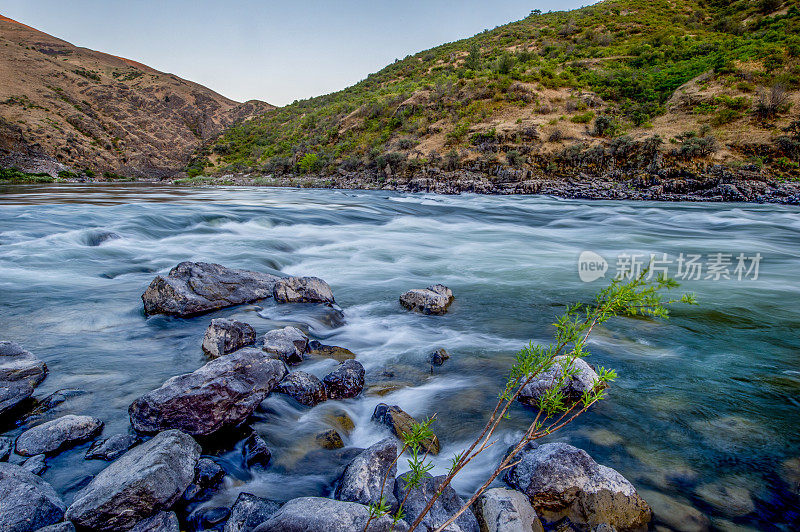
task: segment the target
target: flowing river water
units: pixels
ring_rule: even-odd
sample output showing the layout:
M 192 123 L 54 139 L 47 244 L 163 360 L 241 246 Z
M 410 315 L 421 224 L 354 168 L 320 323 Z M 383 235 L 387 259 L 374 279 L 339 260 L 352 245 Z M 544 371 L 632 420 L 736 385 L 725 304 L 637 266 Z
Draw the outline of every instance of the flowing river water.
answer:
M 685 280 L 680 289 L 696 293 L 700 305 L 674 309 L 671 320 L 615 319 L 595 331 L 588 362 L 617 370 L 619 376 L 604 402 L 548 440 L 568 441 L 627 476 L 655 509 L 657 522 L 681 530 L 705 514 L 718 529 L 796 529 L 800 524 L 797 490 L 800 459 L 800 208 L 774 205 L 585 201 L 537 197 L 447 196 L 351 191 L 249 188 L 182 188 L 126 184 L 110 186 L 56 185 L 0 186 L 0 339 L 16 341 L 47 362 L 51 373 L 36 391 L 39 398 L 58 390 L 78 390 L 55 408 L 7 431 L 12 437 L 33 424 L 67 413 L 94 415 L 106 422 L 105 434 L 128 431 L 127 405 L 171 376 L 195 370 L 207 361 L 199 345 L 211 317 L 231 317 L 251 323 L 259 334 L 289 324 L 300 326 L 316 339 L 353 350 L 368 372 L 366 392 L 356 399 L 325 402 L 311 410 L 275 393 L 260 406 L 251 424 L 270 444 L 274 459 L 265 471 L 241 470 L 238 443 L 222 442 L 210 453 L 227 469 L 226 488 L 207 504 L 229 506 L 241 490 L 282 501 L 299 496 L 330 494 L 330 485 L 355 448 L 364 448 L 389 434 L 369 419 L 377 402 L 396 404 L 418 418 L 438 414 L 434 428 L 443 444 L 435 473 L 482 427 L 517 351 L 529 341 L 551 342 L 554 320 L 568 302 L 587 301 L 624 265 L 624 255 L 667 255 L 669 276 L 677 276 L 679 255 L 701 254 L 702 278 Z M 270 300 L 187 319 L 144 316 L 140 296 L 152 278 L 184 260 L 216 262 L 232 267 L 321 277 L 330 284 L 344 315 L 343 324 L 315 305 L 276 305 Z M 69 500 L 106 462 L 84 460 L 87 443 L 50 458 L 43 477 Z M 532 410 L 519 405 L 504 426 L 498 442 L 457 479 L 456 488 L 465 495 L 478 486 L 532 417 Z M 402 291 L 435 283 L 449 285 L 457 297 L 446 316 L 424 316 L 403 311 L 397 300 Z M 342 411 L 356 423 L 341 451 L 322 451 L 315 447 L 314 434 L 335 426 Z M 578 256 L 591 250 L 608 260 L 606 279 L 583 283 L 578 275 Z M 732 254 L 729 279 L 706 274 L 715 253 Z M 337 364 L 333 360 L 313 359 L 301 367 L 321 377 Z M 452 355 L 443 366 L 432 369 L 426 355 L 441 346 Z M 759 271 L 735 271 L 740 252 L 748 259 L 760 254 Z

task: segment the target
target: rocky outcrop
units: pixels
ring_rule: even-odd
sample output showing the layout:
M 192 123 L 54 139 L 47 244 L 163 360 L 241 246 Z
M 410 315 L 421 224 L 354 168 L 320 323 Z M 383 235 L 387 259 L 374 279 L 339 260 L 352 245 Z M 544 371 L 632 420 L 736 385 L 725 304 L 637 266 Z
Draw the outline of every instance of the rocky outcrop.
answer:
M 252 326 L 246 323 L 231 319 L 223 318 L 212 319 L 211 323 L 207 329 L 202 342 L 202 348 L 205 353 L 212 357 L 218 357 L 235 351 L 244 347 L 253 345 L 256 340 L 256 333 Z
M 371 419 L 390 428 L 393 434 L 402 439 L 402 434 L 411 432 L 413 424 L 417 422 L 414 418 L 403 410 L 398 405 L 390 406 L 384 403 L 381 403 L 376 406 Z M 433 437 L 422 442 L 422 447 L 433 455 L 438 454 L 440 450 L 440 444 L 438 438 L 434 435 Z
M 115 530 L 131 528 L 140 521 L 172 506 L 181 496 L 194 478 L 196 465 L 200 455 L 200 447 L 191 436 L 177 430 L 170 430 L 160 433 L 150 440 L 132 449 L 102 471 L 85 487 L 76 494 L 73 502 L 67 510 L 66 517 L 80 527 L 98 530 Z
M 174 512 L 161 511 L 156 514 L 137 523 L 129 532 L 180 532 L 180 525 L 177 516 Z
M 291 500 L 284 504 L 272 517 L 255 528 L 254 532 L 346 532 L 363 531 L 369 519 L 370 513 L 368 506 L 359 504 L 318 497 L 305 497 Z M 391 518 L 385 516 L 371 521 L 365 532 L 401 532 L 407 529 L 403 521 L 393 528 Z
M 255 465 L 267 466 L 271 459 L 271 453 L 264 439 L 260 437 L 257 433 L 253 432 L 245 440 L 243 444 L 242 451 L 243 461 L 246 467 L 251 467 Z
M 199 262 L 182 262 L 170 270 L 166 277 L 159 276 L 154 279 L 142 296 L 145 311 L 148 315 L 163 314 L 186 317 L 271 297 L 274 284 L 280 278 L 274 275 L 251 271 L 227 268 L 218 264 Z
M 290 396 L 300 403 L 307 406 L 314 406 L 326 400 L 327 396 L 325 386 L 317 377 L 308 373 L 301 371 L 296 371 L 288 374 L 284 380 L 276 387 L 276 391 Z
M 32 532 L 49 525 L 60 522 L 64 515 L 65 507 L 64 503 L 52 487 L 39 477 L 18 466 L 0 462 L 0 530 L 14 532 Z
M 339 500 L 359 503 L 367 505 L 380 502 L 382 495 L 390 507 L 394 510 L 398 507 L 398 502 L 393 493 L 395 479 L 397 472 L 397 443 L 391 438 L 387 438 L 369 447 L 351 461 L 344 471 L 339 481 L 334 497 Z
M 152 433 L 168 429 L 177 428 L 193 435 L 208 435 L 224 427 L 238 425 L 250 416 L 256 407 L 285 376 L 286 368 L 281 361 L 268 358 L 259 349 L 245 348 L 229 355 L 213 360 L 194 372 L 169 379 L 161 387 L 142 396 L 133 402 L 129 408 L 131 423 L 135 430 L 145 433 Z
M 265 334 L 263 338 L 261 347 L 264 351 L 275 355 L 288 364 L 300 364 L 303 360 L 303 356 L 307 350 L 309 341 L 307 336 L 300 330 L 294 327 L 288 326 L 283 328 L 270 331 Z
M 128 434 L 116 434 L 106 438 L 97 440 L 89 448 L 85 456 L 86 459 L 99 459 L 109 461 L 113 461 L 141 441 L 138 437 Z
M 276 280 L 273 290 L 273 296 L 278 303 L 322 303 L 333 304 L 335 303 L 332 291 L 329 285 L 321 279 L 316 277 L 287 277 Z
M 279 510 L 280 505 L 276 502 L 247 493 L 240 493 L 231 509 L 231 514 L 224 527 L 224 532 L 249 532 L 262 523 L 266 521 Z
M 6 341 L 0 341 L 0 416 L 10 411 L 24 401 L 32 396 L 35 387 L 44 380 L 47 374 L 47 365 L 17 343 Z
M 401 295 L 400 300 L 401 305 L 407 309 L 425 314 L 433 314 L 438 315 L 445 314 L 454 299 L 452 291 L 444 285 L 438 284 L 424 289 L 413 289 Z
M 569 355 L 562 355 L 555 358 L 551 367 L 538 375 L 520 390 L 519 401 L 532 406 L 537 406 L 541 397 L 545 394 L 547 390 L 563 378 L 565 366 L 572 374 L 566 379 L 560 389 L 567 403 L 573 403 L 580 400 L 583 394 L 591 390 L 600 381 L 597 373 L 582 358 L 576 358 L 570 363 Z
M 606 522 L 621 531 L 645 529 L 651 518 L 651 509 L 627 479 L 614 470 L 598 464 L 584 451 L 567 444 L 558 442 L 538 446 L 531 445 L 518 455 L 519 463 L 508 470 L 505 476 L 506 483 L 527 495 L 541 517 L 550 523 L 566 517 L 575 524 L 589 528 Z
M 543 526 L 536 512 L 530 503 L 527 496 L 519 491 L 502 488 L 491 488 L 482 493 L 475 503 L 475 513 L 481 532 L 543 532 Z
M 323 382 L 329 399 L 343 399 L 355 397 L 360 394 L 363 389 L 365 381 L 365 371 L 363 365 L 355 360 L 347 360 L 338 366 L 335 370 L 324 377 Z
M 417 518 L 436 492 L 441 488 L 445 476 L 432 477 L 428 474 L 423 478 L 419 487 L 407 488 L 409 472 L 397 478 L 394 493 L 398 500 L 405 498 L 404 508 L 407 522 L 413 522 Z M 431 508 L 421 522 L 423 529 L 434 530 L 443 524 L 462 508 L 464 502 L 458 495 L 452 487 L 448 485 L 444 489 Z M 454 522 L 444 529 L 447 532 L 481 532 L 475 516 L 470 510 L 465 510 Z
M 103 422 L 96 418 L 88 416 L 66 415 L 36 426 L 24 432 L 16 441 L 16 452 L 23 456 L 30 456 L 53 453 L 61 449 L 87 441 L 99 434 L 103 427 Z

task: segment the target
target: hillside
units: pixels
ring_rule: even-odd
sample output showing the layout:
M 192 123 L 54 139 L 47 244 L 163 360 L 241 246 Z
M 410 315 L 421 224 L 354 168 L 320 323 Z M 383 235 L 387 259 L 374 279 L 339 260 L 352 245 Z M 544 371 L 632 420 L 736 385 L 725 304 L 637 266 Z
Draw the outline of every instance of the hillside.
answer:
M 185 167 L 191 154 L 204 142 L 216 136 L 226 127 L 273 107 L 263 102 L 253 101 L 241 104 L 226 98 L 203 86 L 154 69 L 134 61 L 76 46 L 0 15 L 0 167 L 17 167 L 32 172 L 55 173 L 60 170 L 99 176 L 163 177 L 172 175 Z
M 457 181 L 452 190 L 471 189 L 474 176 L 484 176 L 492 186 L 499 182 L 521 182 L 546 176 L 572 178 L 601 175 L 619 180 L 645 175 L 699 175 L 723 162 L 733 171 L 766 178 L 797 179 L 800 130 L 796 121 L 800 107 L 800 8 L 797 1 L 643 0 L 609 0 L 571 12 L 533 13 L 523 20 L 404 58 L 340 92 L 294 103 L 228 129 L 211 147 L 198 152 L 189 170 L 190 175 L 222 176 L 234 183 L 243 175 L 264 176 L 255 182 L 448 190 L 441 182 Z M 199 177 L 194 182 L 220 181 Z

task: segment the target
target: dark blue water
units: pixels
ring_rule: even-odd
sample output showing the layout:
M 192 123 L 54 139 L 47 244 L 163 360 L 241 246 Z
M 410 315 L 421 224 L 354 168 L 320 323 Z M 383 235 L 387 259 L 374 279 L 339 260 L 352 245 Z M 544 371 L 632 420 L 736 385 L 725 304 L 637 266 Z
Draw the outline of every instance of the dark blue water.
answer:
M 25 426 L 68 413 L 96 415 L 106 422 L 105 434 L 128 430 L 127 408 L 132 400 L 176 374 L 192 371 L 206 362 L 199 345 L 211 317 L 230 316 L 251 323 L 259 333 L 287 324 L 299 324 L 316 338 L 352 349 L 367 369 L 368 390 L 361 398 L 302 409 L 280 396 L 267 399 L 252 425 L 270 442 L 274 460 L 269 470 L 253 475 L 239 469 L 234 446 L 221 443 L 215 454 L 228 470 L 227 489 L 209 504 L 227 504 L 242 490 L 278 499 L 328 493 L 330 479 L 347 456 L 315 450 L 313 435 L 334 425 L 333 416 L 346 411 L 357 426 L 344 440 L 348 447 L 365 447 L 386 435 L 368 419 L 378 401 L 399 405 L 416 417 L 438 414 L 435 429 L 443 443 L 439 469 L 482 425 L 517 350 L 528 341 L 550 342 L 553 321 L 567 303 L 586 300 L 607 281 L 581 282 L 576 271 L 579 253 L 590 249 L 607 259 L 613 277 L 619 254 L 666 254 L 673 262 L 682 254 L 732 254 L 731 279 L 687 280 L 681 288 L 698 294 L 698 307 L 676 308 L 670 321 L 618 318 L 595 333 L 588 362 L 616 369 L 620 376 L 605 402 L 552 438 L 571 442 L 628 477 L 655 509 L 659 521 L 680 529 L 684 514 L 665 511 L 677 503 L 682 512 L 701 512 L 718 528 L 795 529 L 800 522 L 796 490 L 800 453 L 800 208 L 786 206 L 589 202 L 532 197 L 406 195 L 378 192 L 245 188 L 192 189 L 129 185 L 84 187 L 47 185 L 0 187 L 0 323 L 2 339 L 17 341 L 46 361 L 51 374 L 36 392 L 39 397 L 63 388 L 83 391 Z M 347 322 L 339 328 L 319 309 L 298 305 L 246 305 L 187 320 L 142 315 L 140 296 L 152 278 L 183 260 L 203 260 L 242 268 L 319 276 L 330 282 Z M 88 443 L 51 459 L 44 477 L 69 499 L 105 462 L 82 460 Z M 396 301 L 402 291 L 436 282 L 450 285 L 457 298 L 446 317 L 425 317 L 404 312 Z M 506 426 L 499 443 L 460 478 L 455 486 L 465 494 L 480 484 L 506 446 L 531 419 L 531 412 L 520 406 Z M 735 279 L 736 255 L 761 256 L 758 278 Z M 453 356 L 433 373 L 426 361 L 427 351 L 442 346 Z M 334 361 L 313 361 L 302 369 L 323 376 Z

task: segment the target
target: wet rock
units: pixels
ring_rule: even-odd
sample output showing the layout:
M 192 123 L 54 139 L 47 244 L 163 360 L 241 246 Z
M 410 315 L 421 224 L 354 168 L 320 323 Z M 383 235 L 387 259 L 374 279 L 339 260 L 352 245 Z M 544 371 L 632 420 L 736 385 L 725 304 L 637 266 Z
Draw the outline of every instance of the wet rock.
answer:
M 31 457 L 24 461 L 20 466 L 36 475 L 40 475 L 47 469 L 46 458 L 44 454 L 40 454 Z
M 75 527 L 71 522 L 65 521 L 67 522 L 63 522 L 51 525 L 39 529 L 35 532 L 75 532 Z
M 24 432 L 16 441 L 16 452 L 23 456 L 32 456 L 40 454 L 49 454 L 94 438 L 103 429 L 103 422 L 96 418 L 88 416 L 66 415 L 36 426 Z
M 304 497 L 291 500 L 286 503 L 270 518 L 255 528 L 254 532 L 348 532 L 363 531 L 369 519 L 370 512 L 368 507 L 360 504 L 319 497 Z M 391 518 L 385 516 L 371 521 L 365 532 L 402 532 L 408 528 L 403 521 L 393 528 Z
M 570 357 L 566 355 L 562 355 L 555 358 L 553 364 L 550 369 L 539 374 L 520 391 L 519 402 L 533 406 L 538 406 L 539 400 L 552 385 L 563 377 L 563 370 L 562 363 L 565 367 L 569 361 Z M 599 380 L 597 373 L 582 359 L 578 358 L 569 363 L 570 372 L 573 368 L 577 371 L 565 381 L 561 389 L 566 402 L 571 403 L 580 400 L 584 392 L 591 390 Z
M 169 430 L 160 433 L 148 441 L 130 450 L 95 476 L 91 482 L 76 494 L 73 502 L 67 510 L 66 517 L 80 527 L 102 530 L 115 530 L 133 527 L 137 522 L 169 508 L 180 498 L 193 479 L 201 448 L 191 436 L 177 430 Z
M 99 459 L 108 461 L 112 461 L 122 455 L 128 450 L 139 443 L 140 439 L 136 436 L 128 434 L 116 434 L 107 438 L 96 440 L 86 452 L 85 459 Z
M 403 307 L 407 309 L 425 314 L 433 314 L 438 315 L 445 314 L 454 298 L 452 291 L 444 285 L 439 284 L 423 289 L 413 289 L 405 293 L 400 296 L 400 302 Z
M 429 360 L 432 365 L 437 366 L 441 366 L 444 362 L 450 358 L 449 354 L 444 348 L 439 348 L 429 354 Z
M 20 532 L 36 531 L 40 528 L 62 521 L 65 509 L 64 503 L 52 487 L 39 477 L 18 466 L 0 462 L 0 530 Z
M 406 495 L 407 478 L 411 473 L 409 472 L 397 478 L 394 493 L 395 497 L 399 500 L 405 499 L 404 508 L 407 522 L 412 522 L 417 518 L 436 492 L 440 489 L 445 478 L 445 475 L 434 477 L 426 474 L 419 487 L 413 488 Z M 421 522 L 423 529 L 433 530 L 442 525 L 464 506 L 464 502 L 451 486 L 447 486 Z M 448 532 L 479 532 L 480 528 L 475 515 L 467 509 L 455 521 L 444 530 Z
M 0 341 L 0 416 L 10 411 L 24 401 L 30 398 L 36 386 L 43 381 L 47 374 L 47 368 L 46 364 L 14 342 Z
M 653 512 L 655 521 L 665 524 L 677 532 L 705 532 L 711 529 L 711 524 L 709 518 L 699 511 L 687 503 L 681 501 L 659 492 L 642 490 L 641 494 L 647 501 L 651 507 Z
M 331 429 L 315 435 L 315 442 L 321 447 L 328 450 L 332 450 L 339 449 L 344 447 L 344 443 L 341 437 L 337 431 L 333 429 Z
M 161 511 L 156 514 L 140 521 L 129 531 L 131 532 L 180 532 L 180 525 L 175 512 Z
M 271 297 L 274 285 L 279 278 L 271 274 L 227 268 L 218 264 L 198 262 L 182 262 L 172 269 L 166 277 L 159 276 L 154 279 L 142 296 L 145 311 L 148 315 L 163 314 L 185 317 Z
M 331 288 L 326 282 L 319 278 L 315 277 L 288 277 L 279 279 L 275 282 L 273 290 L 273 296 L 278 303 L 326 303 L 331 304 L 335 303 Z
M 327 396 L 324 384 L 315 376 L 302 371 L 296 371 L 288 374 L 284 380 L 275 388 L 277 392 L 286 394 L 290 396 L 300 403 L 307 406 L 314 406 L 326 400 Z
M 340 362 L 351 359 L 354 359 L 356 356 L 353 352 L 343 347 L 327 345 L 323 344 L 316 340 L 311 340 L 308 344 L 308 354 L 318 356 L 335 359 Z
M 84 242 L 86 246 L 93 247 L 99 246 L 105 242 L 122 238 L 119 234 L 110 231 L 100 230 L 94 230 L 84 235 Z
M 248 467 L 255 465 L 260 465 L 265 467 L 269 464 L 271 457 L 271 453 L 265 441 L 257 433 L 252 433 L 244 442 L 242 452 L 244 464 Z
M 505 476 L 506 483 L 527 495 L 541 517 L 550 523 L 566 517 L 572 522 L 587 527 L 607 523 L 622 531 L 646 527 L 651 518 L 651 510 L 628 480 L 613 469 L 597 464 L 586 452 L 561 442 L 529 447 L 518 455 L 519 463 L 508 470 Z
M 286 368 L 281 361 L 267 358 L 259 349 L 245 348 L 228 355 L 213 360 L 194 372 L 174 377 L 166 381 L 161 387 L 142 396 L 133 402 L 129 408 L 131 423 L 135 430 L 145 433 L 151 433 L 167 429 L 176 428 L 193 435 L 208 435 L 224 427 L 238 425 L 248 418 L 256 407 L 285 376 Z
M 221 483 L 225 475 L 225 472 L 222 467 L 212 460 L 208 458 L 200 458 L 195 468 L 195 474 L 193 482 L 188 486 L 183 495 L 183 500 L 190 501 L 200 499 L 204 493 L 214 489 Z
M 13 447 L 13 440 L 8 437 L 0 437 L 0 463 L 8 460 L 10 454 Z
M 362 364 L 354 360 L 347 360 L 338 366 L 335 370 L 324 377 L 323 380 L 327 393 L 328 399 L 343 399 L 355 397 L 360 394 L 363 389 L 364 385 L 365 370 Z
M 355 425 L 352 419 L 346 411 L 336 411 L 327 415 L 326 418 L 331 424 L 345 434 L 350 434 L 355 427 Z
M 363 451 L 348 464 L 341 477 L 335 492 L 334 497 L 339 500 L 359 503 L 367 505 L 380 502 L 382 492 L 391 509 L 395 511 L 399 503 L 393 494 L 394 482 L 397 472 L 397 443 L 391 438 L 386 438 Z
M 381 403 L 376 406 L 371 419 L 377 422 L 388 426 L 397 437 L 402 439 L 404 433 L 411 432 L 412 426 L 417 421 L 398 406 L 390 406 L 384 403 Z M 430 453 L 435 455 L 439 453 L 440 445 L 438 438 L 434 435 L 433 437 L 422 442 L 422 447 Z
M 188 516 L 187 521 L 192 525 L 191 529 L 199 531 L 219 530 L 228 518 L 230 514 L 230 509 L 223 507 L 204 507 L 196 510 Z
M 543 527 L 539 518 L 529 501 L 526 495 L 520 492 L 503 488 L 493 488 L 485 491 L 475 503 L 475 513 L 481 532 L 543 532 Z
M 298 364 L 302 362 L 308 346 L 308 338 L 304 333 L 295 327 L 287 326 L 286 328 L 269 331 L 264 335 L 261 348 L 266 352 L 277 355 L 285 362 L 291 364 Z
M 42 399 L 36 400 L 35 407 L 31 410 L 30 415 L 39 415 L 48 411 L 74 397 L 86 394 L 86 391 L 78 389 L 61 389 L 54 392 Z
M 276 502 L 247 493 L 240 493 L 231 509 L 231 513 L 229 518 L 224 527 L 224 532 L 249 532 L 262 523 L 266 521 L 279 510 L 280 505 Z
M 252 326 L 246 323 L 231 319 L 223 318 L 218 318 L 212 320 L 203 338 L 202 347 L 203 351 L 208 355 L 214 357 L 218 357 L 230 353 L 247 346 L 253 345 L 256 340 L 256 333 Z

